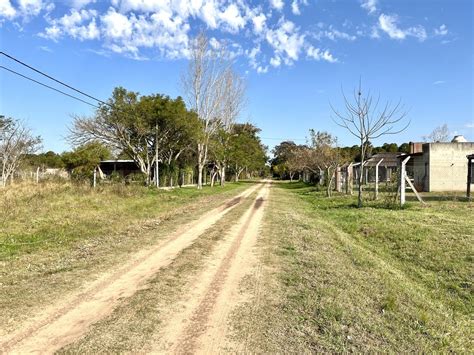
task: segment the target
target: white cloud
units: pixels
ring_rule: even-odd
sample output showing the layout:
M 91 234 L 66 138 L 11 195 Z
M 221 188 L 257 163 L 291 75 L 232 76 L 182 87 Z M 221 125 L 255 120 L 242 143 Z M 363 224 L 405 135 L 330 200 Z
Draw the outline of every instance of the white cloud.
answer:
M 305 43 L 305 34 L 300 34 L 293 22 L 282 19 L 279 23 L 280 27 L 275 30 L 269 29 L 266 34 L 266 40 L 274 50 L 276 54 L 284 60 L 285 64 L 290 65 L 299 58 L 299 55 Z
M 340 31 L 336 29 L 331 25 L 330 25 L 327 30 L 323 30 L 313 33 L 312 36 L 318 40 L 320 40 L 324 38 L 327 38 L 333 41 L 336 41 L 340 39 L 351 41 L 357 40 L 357 36 L 350 34 L 349 33 Z
M 377 11 L 377 0 L 362 0 L 361 3 L 361 7 L 368 11 L 369 14 L 372 14 Z
M 270 63 L 271 66 L 275 67 L 279 67 L 281 64 L 281 60 L 279 56 L 274 56 L 276 57 L 271 58 Z
M 291 3 L 292 13 L 295 15 L 299 15 L 301 14 L 297 0 L 293 0 L 292 5 Z
M 31 18 L 39 15 L 43 11 L 49 12 L 53 10 L 55 6 L 53 2 L 49 1 L 37 0 L 17 0 L 15 9 L 13 1 L 7 0 L 0 0 L 0 18 L 5 18 L 11 20 L 18 17 L 21 17 L 23 21 L 27 21 Z
M 252 16 L 252 20 L 254 28 L 254 32 L 258 34 L 262 33 L 265 27 L 266 16 L 262 13 L 253 17 Z
M 472 123 L 468 123 L 464 126 L 467 128 L 474 129 L 474 122 L 470 122 Z
M 327 50 L 322 51 L 321 49 L 313 47 L 314 46 L 309 46 L 307 49 L 306 53 L 309 58 L 319 61 L 322 60 L 332 63 L 338 62 L 337 61 L 337 59 Z
M 109 7 L 93 6 L 89 5 L 104 3 L 96 0 L 70 0 L 64 1 L 71 7 L 56 17 L 49 13 L 54 7 L 54 0 L 0 0 L 0 21 L 12 18 L 41 16 L 46 20 L 47 24 L 38 35 L 54 41 L 69 37 L 80 41 L 101 40 L 101 48 L 95 51 L 101 55 L 117 53 L 140 60 L 147 59 L 147 50 L 151 49 L 161 57 L 170 58 L 186 58 L 189 54 L 191 23 L 197 27 L 203 24 L 209 29 L 221 32 L 216 38 L 228 46 L 230 57 L 244 56 L 248 58 L 249 66 L 259 73 L 266 73 L 272 68 L 293 64 L 303 56 L 309 58 L 307 51 L 311 45 L 310 40 L 318 37 L 300 28 L 280 14 L 280 20 L 274 22 L 275 9 L 283 12 L 286 0 L 271 0 L 267 4 L 247 2 L 240 0 L 108 0 Z M 355 36 L 326 26 L 320 30 L 319 38 L 324 37 L 335 41 L 339 39 L 354 40 Z M 304 6 L 309 6 L 308 0 L 292 0 L 288 2 L 288 10 L 297 15 L 301 13 Z M 330 61 L 337 61 L 328 50 L 312 49 L 313 59 Z M 223 36 L 222 31 L 244 37 L 251 43 L 250 47 L 237 42 L 231 37 Z M 217 39 L 213 38 L 211 44 L 220 45 Z M 57 11 L 64 10 L 62 6 Z
M 433 85 L 439 85 L 447 83 L 445 82 L 447 81 L 439 80 L 434 82 L 433 81 Z
M 238 30 L 244 27 L 246 23 L 246 22 L 243 17 L 242 17 L 238 8 L 235 4 L 230 4 L 226 9 L 220 16 L 220 18 L 228 27 L 231 32 L 238 32 Z
M 45 46 L 39 46 L 38 48 L 43 51 L 51 53 L 53 52 L 49 47 Z
M 426 31 L 423 26 L 420 25 L 408 28 L 404 30 L 398 27 L 398 17 L 395 15 L 389 15 L 381 14 L 379 17 L 379 28 L 383 31 L 388 34 L 390 38 L 395 39 L 402 40 L 409 36 L 417 37 L 420 41 L 424 41 L 427 37 Z
M 282 0 L 270 0 L 271 7 L 279 11 L 281 11 L 283 9 L 284 5 L 284 1 Z
M 164 57 L 173 58 L 181 58 L 188 56 L 188 32 L 191 26 L 178 16 L 174 16 L 169 12 L 157 12 L 150 15 L 141 15 L 137 16 L 132 13 L 125 15 L 117 12 L 111 7 L 106 14 L 101 17 L 102 33 L 107 47 L 113 51 L 119 53 L 132 53 L 136 59 L 144 59 L 138 53 L 140 47 L 149 48 L 157 48 Z
M 103 16 L 101 18 L 101 22 L 103 25 L 103 31 L 106 38 L 113 39 L 118 39 L 129 38 L 132 33 L 132 22 L 135 22 L 136 18 L 133 14 L 130 19 L 126 16 L 122 14 L 117 12 L 114 8 L 109 8 L 108 12 Z
M 79 40 L 89 40 L 98 39 L 100 36 L 100 32 L 95 19 L 98 13 L 94 10 L 87 10 L 83 9 L 81 10 L 71 9 L 69 14 L 66 14 L 62 17 L 58 19 L 50 20 L 50 26 L 46 28 L 44 32 L 39 34 L 40 36 L 57 41 L 61 36 L 66 35 Z
M 0 0 L 0 18 L 3 17 L 9 19 L 11 19 L 15 17 L 17 13 L 17 12 L 10 2 L 10 0 Z
M 446 25 L 444 24 L 443 23 L 440 27 L 435 29 L 434 31 L 435 35 L 440 36 L 444 36 L 448 34 L 448 30 Z

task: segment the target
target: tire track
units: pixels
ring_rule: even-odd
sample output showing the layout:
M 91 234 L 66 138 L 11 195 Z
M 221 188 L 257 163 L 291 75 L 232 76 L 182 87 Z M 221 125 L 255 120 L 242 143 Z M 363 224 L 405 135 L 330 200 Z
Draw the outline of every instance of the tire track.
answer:
M 222 205 L 206 213 L 196 221 L 190 223 L 180 228 L 168 238 L 154 247 L 141 251 L 132 256 L 122 267 L 104 275 L 84 288 L 84 290 L 50 307 L 37 317 L 29 324 L 3 340 L 0 344 L 0 352 L 19 353 L 33 352 L 40 353 L 51 353 L 74 341 L 86 332 L 90 325 L 110 314 L 123 298 L 130 297 L 163 267 L 169 265 L 180 252 L 191 244 L 210 227 L 254 192 L 261 187 L 257 185 L 249 188 L 239 195 L 229 200 Z
M 227 336 L 230 329 L 229 317 L 235 306 L 245 301 L 245 295 L 239 294 L 239 285 L 244 276 L 255 271 L 256 258 L 253 252 L 257 239 L 262 220 L 269 188 L 268 183 L 259 193 L 253 204 L 243 215 L 230 231 L 226 239 L 218 245 L 208 265 L 193 281 L 190 294 L 181 301 L 177 308 L 178 312 L 169 316 L 170 321 L 163 331 L 161 339 L 151 352 L 192 353 L 213 353 L 232 350 L 236 350 L 239 344 L 232 344 Z

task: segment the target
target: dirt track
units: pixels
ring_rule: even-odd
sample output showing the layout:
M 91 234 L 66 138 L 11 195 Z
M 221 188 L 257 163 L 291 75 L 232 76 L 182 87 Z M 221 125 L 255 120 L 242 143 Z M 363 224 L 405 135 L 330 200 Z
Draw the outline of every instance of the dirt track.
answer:
M 244 276 L 256 269 L 256 259 L 253 251 L 257 238 L 263 215 L 269 188 L 267 184 L 258 194 L 254 202 L 231 229 L 225 239 L 218 245 L 206 266 L 194 280 L 191 287 L 193 292 L 182 299 L 176 307 L 177 311 L 173 311 L 167 318 L 171 320 L 165 328 L 161 337 L 152 352 L 181 353 L 198 353 L 243 352 L 242 344 L 235 344 L 226 336 L 230 329 L 229 316 L 232 310 L 239 304 L 245 301 L 246 295 L 239 292 L 239 285 Z
M 201 235 L 227 213 L 257 190 L 259 186 L 253 186 L 238 196 L 228 201 L 221 206 L 207 213 L 196 221 L 183 227 L 153 248 L 141 251 L 133 256 L 121 267 L 84 286 L 80 292 L 51 306 L 18 331 L 3 339 L 0 345 L 0 352 L 17 353 L 51 353 L 71 343 L 86 333 L 91 325 L 109 315 L 123 299 L 131 296 L 162 268 L 170 264 L 182 250 L 188 247 Z M 255 202 L 234 227 L 225 241 L 216 247 L 216 253 L 210 265 L 206 267 L 191 299 L 184 301 L 187 305 L 182 313 L 176 315 L 164 331 L 165 347 L 162 343 L 154 349 L 180 352 L 209 351 L 222 347 L 225 330 L 225 320 L 232 303 L 237 302 L 238 283 L 244 272 L 247 257 L 256 238 L 259 225 L 263 212 L 264 199 L 269 187 L 265 186 L 259 193 Z M 185 322 L 187 315 L 191 317 Z M 210 341 L 217 338 L 217 342 Z

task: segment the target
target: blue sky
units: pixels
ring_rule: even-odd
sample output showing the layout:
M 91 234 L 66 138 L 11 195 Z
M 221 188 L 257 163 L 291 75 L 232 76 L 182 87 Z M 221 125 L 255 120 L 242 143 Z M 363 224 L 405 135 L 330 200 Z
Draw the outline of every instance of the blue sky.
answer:
M 114 87 L 119 85 L 142 94 L 163 93 L 173 96 L 181 95 L 180 76 L 185 68 L 189 41 L 199 30 L 205 30 L 213 43 L 225 41 L 233 53 L 238 71 L 246 78 L 248 102 L 240 120 L 252 122 L 262 129 L 261 135 L 265 144 L 272 146 L 283 139 L 292 139 L 303 144 L 309 128 L 326 130 L 336 135 L 341 145 L 357 145 L 357 140 L 331 121 L 330 101 L 336 108 L 342 105 L 341 88 L 350 92 L 362 77 L 363 86 L 387 100 L 401 100 L 409 111 L 410 127 L 399 135 L 386 137 L 373 143 L 418 141 L 438 126 L 447 123 L 453 134 L 464 134 L 469 141 L 474 141 L 473 94 L 473 1 L 467 0 L 276 0 L 261 2 L 206 0 L 66 0 L 60 1 L 38 0 L 0 0 L 0 49 L 94 96 L 104 99 L 109 97 Z M 91 115 L 92 108 L 0 70 L 0 114 L 25 120 L 44 140 L 44 150 L 62 151 L 70 148 L 64 139 L 72 114 Z M 33 73 L 2 57 L 0 64 L 37 78 Z

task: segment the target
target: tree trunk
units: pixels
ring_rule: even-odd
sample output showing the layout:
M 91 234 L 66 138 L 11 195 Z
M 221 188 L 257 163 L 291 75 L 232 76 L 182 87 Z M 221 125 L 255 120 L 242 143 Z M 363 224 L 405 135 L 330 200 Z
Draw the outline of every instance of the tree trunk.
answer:
M 223 163 L 223 166 L 222 166 L 220 174 L 221 178 L 220 185 L 223 186 L 225 185 L 225 166 Z
M 358 185 L 358 208 L 361 208 L 363 205 L 363 191 L 362 187 L 364 175 L 365 152 L 365 144 L 363 140 L 361 140 L 361 161 L 359 174 L 358 179 L 359 184 Z
M 332 183 L 334 176 L 334 174 L 331 174 L 330 169 L 331 168 L 327 168 L 326 170 L 327 182 L 327 188 L 326 193 L 327 191 L 327 197 L 331 198 L 331 193 Z
M 198 164 L 198 174 L 197 187 L 198 189 L 202 189 L 203 179 L 204 158 L 204 148 L 203 144 L 199 143 L 198 144 L 197 148 Z
M 213 187 L 215 183 L 215 179 L 217 175 L 217 171 L 212 171 L 211 174 L 211 187 Z

